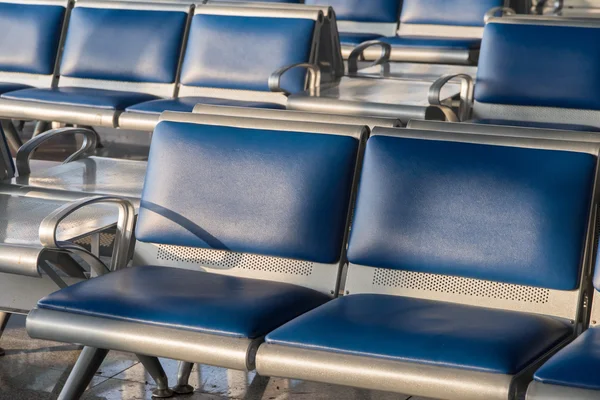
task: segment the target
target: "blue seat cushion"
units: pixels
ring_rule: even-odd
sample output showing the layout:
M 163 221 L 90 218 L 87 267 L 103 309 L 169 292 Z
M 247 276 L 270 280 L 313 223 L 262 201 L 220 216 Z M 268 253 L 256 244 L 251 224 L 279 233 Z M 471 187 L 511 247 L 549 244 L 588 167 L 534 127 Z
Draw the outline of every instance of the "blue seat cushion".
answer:
M 257 108 L 286 109 L 283 105 L 274 103 L 245 101 L 213 98 L 207 97 L 183 97 L 175 99 L 164 99 L 154 100 L 138 104 L 128 107 L 126 111 L 131 111 L 143 113 L 161 113 L 164 111 L 168 111 L 191 112 L 196 104 L 204 104 L 242 107 Z
M 502 119 L 475 119 L 468 122 L 479 124 L 510 126 L 532 128 L 565 130 L 587 132 L 600 132 L 600 128 L 598 127 L 582 125 L 558 123 L 527 121 L 501 120 Z
M 542 383 L 596 390 L 600 390 L 600 328 L 591 328 L 585 332 L 574 341 L 551 358 L 535 373 L 534 379 Z
M 348 295 L 334 300 L 288 323 L 266 336 L 267 343 L 311 349 L 447 367 L 514 375 L 543 353 L 572 333 L 569 322 L 545 316 L 499 310 L 420 299 L 374 294 Z
M 295 317 L 328 301 L 329 297 L 313 290 L 290 284 L 228 276 L 197 271 L 155 266 L 143 266 L 124 269 L 73 285 L 54 293 L 39 301 L 39 308 L 105 318 L 178 328 L 192 331 L 253 339 L 262 336 Z
M 339 33 L 341 45 L 356 46 L 364 42 L 377 39 L 382 37 L 382 35 L 371 33 Z
M 0 82 L 0 94 L 2 94 L 14 91 L 30 88 L 30 86 L 28 85 L 15 83 L 5 82 Z
M 382 41 L 388 43 L 394 47 L 406 47 L 435 48 L 439 48 L 457 50 L 476 50 L 480 48 L 481 43 L 481 39 L 477 38 L 450 38 L 436 37 L 414 36 L 397 36 L 393 37 L 387 37 L 379 39 Z
M 45 89 L 35 88 L 15 91 L 2 95 L 2 98 L 25 101 L 64 105 L 79 106 L 121 110 L 131 105 L 159 98 L 149 94 L 110 90 L 86 88 L 74 87 L 59 87 L 61 88 Z

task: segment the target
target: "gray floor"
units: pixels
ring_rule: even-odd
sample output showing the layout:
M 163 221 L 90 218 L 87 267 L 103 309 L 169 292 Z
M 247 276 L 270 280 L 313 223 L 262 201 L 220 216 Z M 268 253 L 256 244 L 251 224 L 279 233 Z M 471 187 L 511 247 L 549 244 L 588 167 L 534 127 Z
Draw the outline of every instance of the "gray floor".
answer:
M 79 353 L 79 346 L 29 339 L 24 328 L 25 316 L 13 316 L 0 342 L 7 354 L 0 358 L 0 400 L 51 400 L 56 399 Z M 254 374 L 207 366 L 195 367 L 190 383 L 197 389 L 193 394 L 173 397 L 172 399 L 203 400 L 314 400 L 407 400 L 408 396 L 329 385 L 275 378 L 267 379 Z M 149 400 L 154 386 L 152 380 L 132 355 L 111 351 L 82 399 L 89 400 Z M 162 363 L 171 383 L 175 382 L 177 371 L 177 362 L 163 358 Z

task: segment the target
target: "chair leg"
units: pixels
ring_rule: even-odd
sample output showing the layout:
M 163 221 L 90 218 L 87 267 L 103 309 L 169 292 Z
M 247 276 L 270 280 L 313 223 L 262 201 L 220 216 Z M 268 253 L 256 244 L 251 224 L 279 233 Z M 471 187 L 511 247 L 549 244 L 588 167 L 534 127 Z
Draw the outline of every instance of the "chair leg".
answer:
M 35 125 L 34 131 L 32 137 L 35 137 L 48 130 L 51 126 L 50 122 L 44 121 L 38 121 Z
M 188 383 L 191 372 L 194 364 L 192 363 L 182 361 L 179 365 L 177 381 L 177 385 L 171 389 L 178 394 L 188 394 L 193 392 L 194 388 Z
M 149 356 L 141 355 L 138 354 L 136 355 L 147 371 L 152 377 L 156 383 L 157 387 L 153 392 L 152 396 L 158 398 L 167 398 L 173 396 L 173 391 L 169 388 L 168 383 L 168 379 L 160 362 L 158 358 Z
M 0 339 L 7 325 L 9 319 L 12 314 L 5 312 L 0 312 Z M 4 356 L 6 354 L 5 353 L 4 349 L 0 347 L 0 356 Z
M 57 400 L 79 400 L 86 389 L 108 353 L 108 350 L 89 347 L 84 347 L 63 388 Z
M 0 125 L 3 130 L 11 151 L 15 154 L 23 144 L 23 143 L 16 128 L 14 126 L 11 120 L 1 120 Z

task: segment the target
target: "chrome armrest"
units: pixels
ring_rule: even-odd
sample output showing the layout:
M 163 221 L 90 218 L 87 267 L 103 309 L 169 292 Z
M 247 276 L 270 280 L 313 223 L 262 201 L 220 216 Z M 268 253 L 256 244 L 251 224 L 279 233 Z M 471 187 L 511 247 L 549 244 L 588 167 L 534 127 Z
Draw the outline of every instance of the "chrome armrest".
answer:
M 444 103 L 440 97 L 442 88 L 450 81 L 454 79 L 460 79 L 461 83 L 458 120 L 463 121 L 470 119 L 473 101 L 474 91 L 474 87 L 473 78 L 466 74 L 447 74 L 449 75 L 444 75 L 437 79 L 430 87 L 428 95 L 428 100 L 430 104 L 435 106 L 448 105 Z
M 484 24 L 487 24 L 490 19 L 494 17 L 500 17 L 507 16 L 516 15 L 516 13 L 512 8 L 508 7 L 493 7 L 486 12 L 484 16 Z
M 269 90 L 273 92 L 281 92 L 287 95 L 290 95 L 281 86 L 281 77 L 288 71 L 295 68 L 304 68 L 308 71 L 309 79 L 308 90 L 312 92 L 316 89 L 320 87 L 321 79 L 321 71 L 318 65 L 310 63 L 298 63 L 282 67 L 269 75 L 268 84 Z
M 129 261 L 131 250 L 135 220 L 135 209 L 131 202 L 123 198 L 110 196 L 93 196 L 74 201 L 66 204 L 58 208 L 45 218 L 40 225 L 39 232 L 40 241 L 44 248 L 65 251 L 76 254 L 84 260 L 99 275 L 125 267 Z M 117 222 L 117 232 L 115 238 L 113 252 L 110 267 L 107 267 L 99 258 L 80 246 L 70 242 L 59 241 L 57 238 L 57 232 L 59 224 L 66 218 L 81 208 L 98 203 L 108 203 L 118 206 L 119 214 Z
M 375 46 L 381 46 L 381 55 L 369 66 L 374 66 L 382 64 L 390 60 L 392 47 L 390 44 L 377 40 L 365 41 L 367 42 L 362 43 L 353 49 L 348 58 L 348 74 L 355 74 L 358 70 L 358 60 L 365 61 L 364 52 L 367 48 Z
M 82 158 L 87 152 L 96 148 L 98 141 L 98 136 L 96 132 L 92 130 L 84 128 L 67 127 L 50 130 L 32 138 L 19 148 L 16 157 L 16 166 L 19 176 L 29 175 L 31 172 L 29 163 L 34 151 L 38 149 L 42 144 L 55 137 L 65 135 L 75 135 L 79 134 L 83 135 L 82 147 L 65 159 L 64 163 L 66 163 Z

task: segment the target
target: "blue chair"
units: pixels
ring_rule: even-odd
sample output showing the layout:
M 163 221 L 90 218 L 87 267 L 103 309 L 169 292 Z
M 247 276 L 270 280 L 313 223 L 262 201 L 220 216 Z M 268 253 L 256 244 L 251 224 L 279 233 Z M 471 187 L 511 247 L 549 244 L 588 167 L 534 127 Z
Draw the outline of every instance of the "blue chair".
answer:
M 191 112 L 196 104 L 206 104 L 281 109 L 285 109 L 286 97 L 285 92 L 302 92 L 308 85 L 315 85 L 321 80 L 317 65 L 319 61 L 319 32 L 323 24 L 324 17 L 321 10 L 280 10 L 276 8 L 261 8 L 212 5 L 197 6 L 192 20 L 180 77 L 180 85 L 176 98 L 147 101 L 129 106 L 119 120 L 119 127 L 127 129 L 152 130 L 162 111 Z M 271 76 L 279 71 L 273 84 L 269 83 Z M 307 78 L 307 68 L 311 75 L 310 84 Z
M 594 300 L 592 305 L 591 320 L 591 327 L 570 344 L 552 357 L 534 374 L 534 381 L 530 384 L 527 394 L 527 400 L 557 400 L 562 399 L 585 400 L 592 400 L 600 398 L 600 348 L 600 329 L 598 325 L 600 321 L 600 305 L 597 298 L 600 294 L 600 272 L 597 258 L 594 285 L 596 289 L 593 293 Z M 591 297 L 587 300 L 591 301 Z
M 521 20 L 505 23 L 500 20 L 494 20 L 486 26 L 475 88 L 472 120 L 478 123 L 595 131 L 600 130 L 600 102 L 597 95 L 596 71 L 600 66 L 600 61 L 595 55 L 596 42 L 592 39 L 600 32 L 596 24 L 583 21 L 558 20 L 539 24 L 534 21 Z
M 51 88 L 56 82 L 55 72 L 59 50 L 62 43 L 62 34 L 65 20 L 68 16 L 73 3 L 65 1 L 48 0 L 33 3 L 21 2 L 0 2 L 0 23 L 3 28 L 3 39 L 0 43 L 0 95 L 12 91 L 34 87 Z M 11 146 L 16 149 L 22 144 L 16 131 L 10 121 L 4 120 L 1 124 L 8 137 Z
M 331 5 L 335 11 L 338 25 L 342 54 L 344 58 L 348 58 L 352 50 L 363 42 L 378 39 L 383 37 L 395 35 L 398 26 L 398 22 L 402 0 L 371 0 L 367 2 L 359 0 L 305 0 L 305 4 L 310 5 Z
M 599 145 L 480 136 L 471 138 L 422 131 L 376 128 L 367 145 L 348 251 L 349 266 L 344 290 L 345 295 L 297 318 L 268 334 L 255 359 L 258 374 L 317 381 L 447 400 L 470 399 L 514 399 L 523 394 L 536 367 L 553 351 L 558 350 L 573 338 L 581 308 L 580 297 L 587 287 L 581 282 L 582 268 L 589 268 L 589 253 L 593 248 L 592 232 L 595 203 L 593 199 Z
M 436 0 L 403 0 L 399 28 L 395 36 L 379 38 L 374 41 L 364 43 L 356 49 L 356 56 L 361 55 L 370 60 L 379 59 L 381 51 L 373 47 L 386 46 L 392 47 L 390 53 L 386 59 L 392 61 L 469 65 L 477 65 L 486 14 L 495 14 L 500 12 L 512 15 L 512 10 L 503 7 L 509 3 L 504 0 L 460 0 L 456 1 Z
M 345 261 L 344 252 L 349 211 L 362 140 L 367 129 L 354 126 L 352 136 L 339 134 L 320 134 L 202 125 L 184 122 L 162 121 L 155 129 L 140 212 L 136 228 L 136 252 L 152 259 L 152 265 L 127 268 L 65 289 L 43 299 L 28 317 L 27 328 L 31 336 L 86 345 L 61 395 L 61 399 L 76 399 L 83 391 L 109 349 L 135 352 L 158 383 L 157 396 L 170 394 L 164 373 L 154 355 L 244 370 L 253 369 L 255 351 L 265 334 L 293 318 L 330 300 L 337 291 L 340 267 Z
M 119 113 L 129 106 L 149 100 L 173 96 L 177 73 L 190 5 L 177 4 L 145 3 L 86 2 L 79 0 L 71 13 L 59 70 L 60 78 L 58 87 L 26 89 L 4 93 L 0 100 L 0 115 L 6 117 L 65 122 L 83 125 L 115 127 Z

